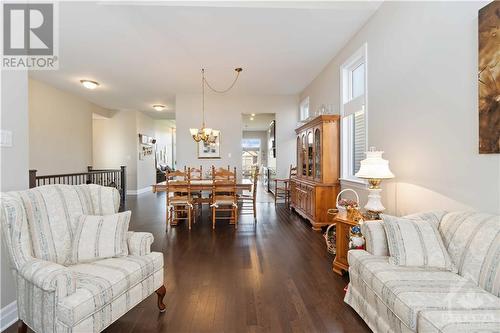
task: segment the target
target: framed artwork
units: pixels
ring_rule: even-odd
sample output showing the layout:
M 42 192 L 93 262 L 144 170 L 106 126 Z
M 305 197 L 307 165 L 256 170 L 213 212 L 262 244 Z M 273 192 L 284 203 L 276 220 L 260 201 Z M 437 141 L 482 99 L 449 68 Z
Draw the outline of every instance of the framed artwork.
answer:
M 198 155 L 198 159 L 220 159 L 220 134 L 217 138 L 215 143 L 206 143 L 202 141 L 198 142 L 197 145 Z
M 500 153 L 500 100 L 498 97 L 498 92 L 500 88 L 500 31 L 499 27 L 500 17 L 500 1 L 494 1 L 479 10 L 478 21 L 478 39 L 479 43 L 478 58 L 478 89 L 479 99 L 478 103 L 479 109 L 479 154 L 487 154 Z

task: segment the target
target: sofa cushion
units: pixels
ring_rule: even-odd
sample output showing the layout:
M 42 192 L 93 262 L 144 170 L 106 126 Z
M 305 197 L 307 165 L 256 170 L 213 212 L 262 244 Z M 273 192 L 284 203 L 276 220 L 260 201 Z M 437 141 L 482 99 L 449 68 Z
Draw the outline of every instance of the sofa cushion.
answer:
M 77 280 L 75 293 L 61 299 L 57 307 L 57 313 L 58 319 L 67 325 L 72 326 L 99 310 L 127 291 L 159 270 L 163 269 L 163 254 L 158 252 L 153 252 L 144 256 L 129 256 L 125 257 L 104 259 L 90 263 L 80 264 L 68 267 L 75 275 Z
M 366 250 L 374 255 L 389 256 L 389 251 L 386 234 L 382 220 L 374 220 L 372 221 L 365 221 L 360 223 L 362 233 L 366 241 Z M 425 220 L 434 223 L 437 227 L 442 218 L 447 213 L 444 211 L 432 211 L 424 212 L 403 216 L 403 218 L 414 220 Z
M 437 269 L 414 267 L 396 266 L 389 263 L 388 257 L 374 256 L 365 251 L 350 250 L 348 254 L 351 275 L 359 279 L 378 296 L 385 305 L 408 327 L 415 331 L 417 327 L 417 319 L 420 311 L 427 309 L 500 309 L 500 299 L 481 289 L 470 281 L 454 273 Z
M 421 311 L 418 321 L 418 327 L 420 332 L 433 333 L 463 333 L 470 332 L 493 333 L 498 333 L 500 330 L 500 310 L 479 309 L 473 310 L 427 310 Z
M 360 228 L 365 240 L 366 251 L 374 255 L 381 256 L 388 256 L 389 252 L 386 234 L 382 221 L 378 220 L 368 221 L 360 222 Z
M 500 259 L 500 216 L 496 216 L 474 212 L 458 212 L 446 214 L 439 225 L 439 229 L 442 235 L 444 244 L 451 258 L 456 265 L 460 275 L 473 281 L 482 288 L 497 296 L 500 296 L 500 266 L 498 263 Z
M 451 271 L 456 271 L 444 245 L 439 232 L 437 224 L 427 219 L 416 219 L 400 218 L 387 215 L 382 215 L 383 223 L 385 229 L 389 247 L 390 256 L 389 260 L 392 264 L 406 266 L 427 267 L 438 268 Z

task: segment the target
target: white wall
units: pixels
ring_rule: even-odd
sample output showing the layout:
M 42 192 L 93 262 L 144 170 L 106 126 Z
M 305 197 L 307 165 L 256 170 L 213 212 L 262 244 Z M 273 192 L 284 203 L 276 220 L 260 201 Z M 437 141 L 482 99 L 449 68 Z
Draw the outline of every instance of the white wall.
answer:
M 137 190 L 146 189 L 150 188 L 151 185 L 156 183 L 156 168 L 155 164 L 154 151 L 152 155 L 143 156 L 143 159 L 137 159 Z M 149 137 L 154 137 L 155 131 L 154 119 L 148 116 L 141 112 L 136 112 L 136 136 L 137 156 L 139 156 L 139 151 L 143 148 L 139 145 L 138 134 L 143 134 Z
M 166 161 L 167 165 L 171 167 L 174 166 L 175 158 L 175 120 L 159 119 L 155 119 L 154 124 L 155 128 L 155 132 L 154 136 L 157 141 L 157 147 L 158 151 L 166 148 Z
M 176 96 L 177 165 L 179 169 L 186 165 L 198 165 L 202 164 L 204 168 L 209 168 L 212 164 L 218 166 L 236 166 L 239 173 L 241 169 L 242 113 L 275 113 L 277 122 L 277 150 L 278 158 L 277 169 L 279 177 L 286 176 L 290 164 L 295 162 L 295 139 L 294 130 L 298 120 L 298 114 L 297 110 L 298 98 L 294 95 L 266 95 L 254 96 L 216 95 L 210 94 L 205 96 L 206 126 L 221 130 L 221 159 L 201 160 L 197 158 L 197 148 L 189 132 L 189 128 L 199 128 L 201 124 L 201 94 L 182 94 Z
M 154 160 L 154 155 L 147 156 L 142 160 L 139 159 L 139 153 L 140 147 L 138 134 L 144 134 L 153 137 L 155 136 L 155 120 L 141 112 L 128 110 L 124 111 L 116 111 L 108 118 L 102 117 L 93 120 L 93 165 L 97 168 L 116 168 L 122 165 L 127 165 L 127 190 L 136 195 L 137 191 L 150 189 L 150 185 L 156 183 L 156 178 Z
M 104 109 L 73 94 L 65 92 L 40 81 L 29 79 L 29 117 L 30 143 L 29 160 L 30 168 L 38 170 L 37 175 L 69 173 L 86 171 L 88 165 L 92 164 L 92 113 L 108 114 L 109 110 Z
M 22 190 L 28 188 L 29 150 L 28 97 L 28 81 L 27 72 L 21 71 L 1 71 L 1 129 L 12 131 L 13 137 L 13 143 L 12 147 L 1 147 L 0 152 L 1 166 L 0 191 Z M 16 300 L 15 284 L 11 274 L 8 258 L 3 242 L 3 237 L 1 237 L 1 252 L 0 259 L 1 263 L 0 270 L 1 298 L 0 307 L 3 308 Z M 2 318 L 1 328 L 10 323 L 4 322 L 5 318 Z
M 138 139 L 135 135 L 136 131 L 136 116 L 134 111 L 118 111 L 109 118 L 105 118 L 93 119 L 93 163 L 94 167 L 99 169 L 106 168 L 117 168 L 123 165 L 127 166 L 127 190 L 137 190 L 137 149 Z
M 390 213 L 404 214 L 423 210 L 439 208 L 452 210 L 469 208 L 500 214 L 500 155 L 478 155 L 477 18 L 478 9 L 484 6 L 487 2 L 385 2 L 366 24 L 301 94 L 301 98 L 310 95 L 311 111 L 321 104 L 333 103 L 339 110 L 339 66 L 364 43 L 368 43 L 368 144 L 384 150 L 396 179 L 385 183 L 385 196 L 384 203 Z

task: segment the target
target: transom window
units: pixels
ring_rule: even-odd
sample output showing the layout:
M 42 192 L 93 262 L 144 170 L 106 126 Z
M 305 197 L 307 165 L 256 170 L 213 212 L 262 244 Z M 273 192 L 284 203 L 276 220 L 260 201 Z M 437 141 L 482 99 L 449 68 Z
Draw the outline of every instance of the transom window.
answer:
M 306 120 L 309 116 L 309 97 L 307 97 L 303 99 L 300 104 L 300 112 L 299 117 L 300 115 L 300 121 Z
M 343 180 L 361 182 L 365 182 L 354 176 L 360 167 L 360 161 L 364 159 L 367 145 L 367 92 L 366 94 L 367 82 L 367 46 L 365 44 L 346 61 L 341 67 L 341 115 L 342 119 L 341 124 L 341 172 Z

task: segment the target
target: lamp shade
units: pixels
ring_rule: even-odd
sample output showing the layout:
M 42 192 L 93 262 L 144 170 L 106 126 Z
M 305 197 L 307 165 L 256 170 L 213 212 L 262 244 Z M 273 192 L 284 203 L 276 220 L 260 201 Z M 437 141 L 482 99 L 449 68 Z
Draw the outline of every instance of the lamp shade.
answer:
M 189 130 L 191 135 L 194 136 L 198 134 L 198 129 L 196 128 L 190 128 Z
M 368 151 L 366 153 L 366 158 L 360 162 L 361 165 L 359 171 L 354 175 L 359 178 L 372 179 L 384 179 L 395 178 L 394 174 L 390 171 L 389 166 L 389 162 L 382 158 L 383 151 L 376 151 L 373 147 Z

